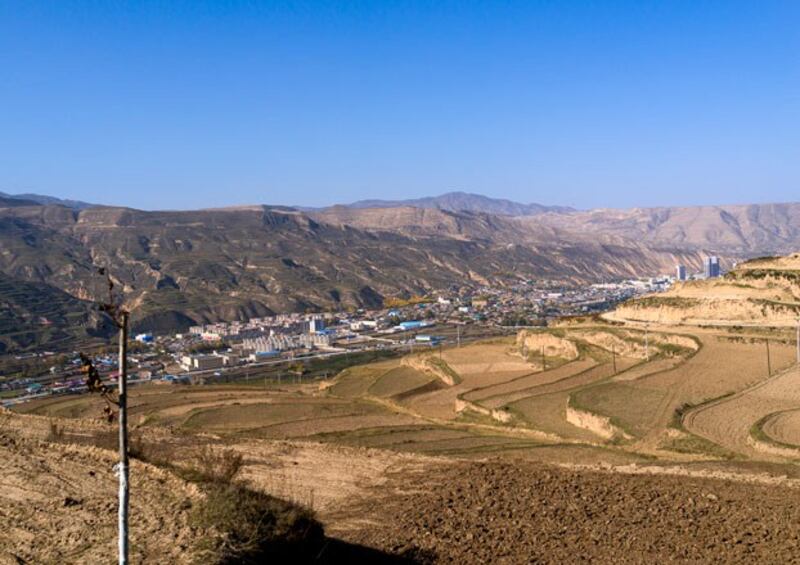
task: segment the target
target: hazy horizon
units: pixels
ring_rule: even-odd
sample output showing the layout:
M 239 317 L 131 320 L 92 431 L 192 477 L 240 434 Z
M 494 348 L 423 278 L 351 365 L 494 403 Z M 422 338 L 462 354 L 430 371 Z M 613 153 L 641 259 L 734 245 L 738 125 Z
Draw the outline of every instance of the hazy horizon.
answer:
M 183 209 L 252 204 L 323 206 L 366 199 L 400 200 L 460 191 L 523 202 L 588 209 L 785 202 L 795 200 L 800 173 L 797 166 L 800 65 L 796 60 L 800 39 L 794 28 L 800 6 L 783 2 L 670 3 L 662 5 L 489 2 L 389 5 L 383 2 L 286 4 L 214 3 L 116 5 L 11 2 L 0 5 L 0 46 L 8 83 L 0 94 L 4 111 L 0 147 L 0 191 L 32 193 L 145 209 Z

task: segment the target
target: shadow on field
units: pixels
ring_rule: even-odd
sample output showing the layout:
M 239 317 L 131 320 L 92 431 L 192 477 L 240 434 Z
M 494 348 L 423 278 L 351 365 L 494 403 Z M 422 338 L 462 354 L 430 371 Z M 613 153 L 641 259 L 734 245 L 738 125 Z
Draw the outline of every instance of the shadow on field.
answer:
M 419 551 L 411 551 L 403 555 L 393 555 L 371 548 L 334 539 L 329 538 L 321 551 L 312 562 L 326 565 L 363 564 L 383 564 L 400 565 L 425 564 L 434 562 L 433 556 Z
M 325 538 L 319 542 L 296 545 L 285 545 L 281 547 L 274 546 L 263 553 L 223 560 L 218 563 L 226 565 L 252 565 L 268 563 L 281 563 L 325 565 L 379 564 L 404 565 L 428 564 L 433 562 L 433 557 L 421 552 L 412 551 L 405 555 L 393 555 L 371 548 L 333 538 Z
M 356 563 L 379 564 L 425 564 L 434 562 L 434 556 L 412 547 L 393 554 L 326 536 L 323 526 L 312 510 L 296 503 L 278 498 L 253 488 L 246 482 L 238 478 L 244 465 L 243 455 L 230 450 L 216 449 L 208 444 L 191 445 L 181 457 L 175 457 L 177 444 L 146 441 L 140 434 L 131 434 L 129 457 L 158 466 L 195 485 L 202 491 L 203 497 L 186 507 L 190 525 L 203 533 L 198 537 L 196 549 L 205 557 L 203 562 L 221 565 L 274 563 L 348 565 Z M 72 434 L 53 423 L 46 438 L 49 442 L 86 444 L 115 451 L 117 443 L 116 432 L 112 430 L 86 435 Z

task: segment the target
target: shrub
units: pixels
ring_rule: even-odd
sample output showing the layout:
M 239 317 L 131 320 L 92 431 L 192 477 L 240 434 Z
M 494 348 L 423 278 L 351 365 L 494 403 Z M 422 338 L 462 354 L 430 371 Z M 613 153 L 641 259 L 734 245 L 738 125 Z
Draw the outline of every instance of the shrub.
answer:
M 59 427 L 57 423 L 50 421 L 48 432 L 46 437 L 46 441 L 58 443 L 63 443 L 65 436 L 65 432 L 63 427 Z
M 315 518 L 311 511 L 294 504 L 251 489 L 239 482 L 226 483 L 220 482 L 206 484 L 206 497 L 203 503 L 195 507 L 191 516 L 197 527 L 216 530 L 220 534 L 217 539 L 206 541 L 222 563 L 261 563 L 270 558 L 282 560 L 291 558 L 295 562 L 309 560 L 320 547 L 324 539 L 323 527 Z

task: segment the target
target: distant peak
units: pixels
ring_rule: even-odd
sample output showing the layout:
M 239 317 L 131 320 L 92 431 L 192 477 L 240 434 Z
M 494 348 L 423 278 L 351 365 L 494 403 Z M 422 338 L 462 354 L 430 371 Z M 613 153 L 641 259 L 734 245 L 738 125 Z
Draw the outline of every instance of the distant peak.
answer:
M 525 204 L 505 199 L 490 197 L 483 195 L 461 191 L 451 191 L 438 196 L 401 200 L 384 200 L 374 199 L 358 201 L 345 206 L 349 208 L 390 208 L 403 207 L 432 208 L 457 212 L 480 212 L 498 215 L 515 216 L 530 216 L 550 212 L 566 212 L 573 211 L 572 208 L 557 206 L 548 206 L 536 203 Z

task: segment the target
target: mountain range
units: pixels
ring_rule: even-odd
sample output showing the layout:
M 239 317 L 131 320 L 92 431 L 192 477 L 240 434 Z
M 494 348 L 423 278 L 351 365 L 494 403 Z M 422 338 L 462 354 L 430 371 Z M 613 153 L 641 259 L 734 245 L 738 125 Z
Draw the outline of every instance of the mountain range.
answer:
M 96 205 L 78 200 L 65 199 L 44 195 L 30 193 L 16 194 L 14 195 L 6 193 L 0 191 L 0 206 L 15 206 L 27 204 L 52 205 L 59 205 L 78 210 L 85 209 Z M 21 201 L 23 204 L 14 201 Z
M 40 197 L 0 197 L 0 328 L 24 328 L 25 332 L 4 332 L 0 341 L 8 351 L 67 339 L 55 330 L 72 324 L 69 335 L 76 339 L 100 336 L 110 330 L 92 313 L 92 302 L 103 295 L 103 280 L 95 273 L 98 266 L 108 267 L 133 314 L 134 330 L 169 331 L 201 322 L 249 317 L 281 312 L 376 307 L 387 297 L 421 294 L 444 288 L 511 284 L 518 280 L 547 278 L 574 284 L 671 272 L 677 262 L 699 270 L 704 254 L 718 253 L 726 264 L 757 255 L 787 253 L 800 248 L 800 204 L 577 211 L 565 208 L 524 205 L 458 193 L 430 199 L 365 207 L 364 203 L 305 211 L 287 207 L 253 206 L 187 211 L 144 211 L 127 208 L 74 206 L 68 201 L 39 203 Z M 31 338 L 38 333 L 47 336 L 39 342 Z
M 547 212 L 569 212 L 575 209 L 561 206 L 547 206 L 535 203 L 525 204 L 505 199 L 492 198 L 477 194 L 461 192 L 450 192 L 438 196 L 404 200 L 380 200 L 374 199 L 358 201 L 344 206 L 351 208 L 386 208 L 409 207 L 445 210 L 459 212 L 481 212 L 491 214 L 513 216 L 520 216 L 535 215 Z

